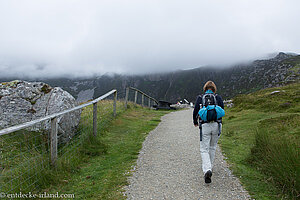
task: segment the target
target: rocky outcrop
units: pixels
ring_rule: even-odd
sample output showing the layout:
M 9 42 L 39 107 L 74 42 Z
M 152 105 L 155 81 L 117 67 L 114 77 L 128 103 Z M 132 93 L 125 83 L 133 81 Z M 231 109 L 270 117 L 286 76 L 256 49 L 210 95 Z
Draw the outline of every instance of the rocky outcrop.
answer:
M 41 118 L 47 115 L 53 114 L 76 106 L 75 98 L 67 92 L 58 87 L 53 88 L 47 84 L 40 82 L 29 82 L 16 80 L 11 82 L 1 83 L 0 86 L 0 129 Z M 58 118 L 58 139 L 59 143 L 65 143 L 75 135 L 75 130 L 78 125 L 80 120 L 81 110 L 79 110 L 63 115 Z M 49 121 L 35 125 L 29 129 L 35 131 L 50 130 L 50 121 Z
M 92 99 L 93 99 L 94 93 L 94 88 L 90 89 L 84 90 L 82 90 L 78 93 L 76 101 L 80 103 L 88 101 Z

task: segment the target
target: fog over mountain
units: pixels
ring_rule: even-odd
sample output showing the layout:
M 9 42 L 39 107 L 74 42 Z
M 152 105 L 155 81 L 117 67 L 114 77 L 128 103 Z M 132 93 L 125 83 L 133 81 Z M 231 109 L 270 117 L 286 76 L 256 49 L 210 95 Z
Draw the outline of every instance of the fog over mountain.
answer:
M 93 76 L 108 73 L 135 74 L 156 73 L 175 71 L 181 69 L 189 69 L 204 66 L 226 66 L 243 61 L 252 60 L 266 56 L 270 53 L 282 51 L 300 53 L 300 26 L 298 25 L 300 1 L 296 0 L 238 0 L 217 1 L 191 0 L 186 1 L 174 0 L 144 0 L 100 0 L 48 0 L 44 1 L 34 0 L 8 0 L 10 1 L 0 0 L 0 77 L 27 77 L 40 78 Z
M 170 101 L 174 103 L 184 98 L 192 101 L 202 92 L 202 88 L 206 81 L 211 80 L 215 82 L 218 89 L 217 93 L 225 99 L 233 97 L 237 95 L 251 92 L 264 88 L 284 85 L 300 81 L 300 55 L 288 54 L 281 52 L 274 57 L 268 59 L 258 60 L 245 64 L 236 65 L 224 68 L 207 67 L 203 67 L 187 70 L 182 70 L 166 73 L 159 73 L 144 75 L 123 75 L 119 74 L 105 75 L 94 77 L 76 79 L 64 78 L 56 78 L 48 79 L 44 78 L 26 79 L 29 81 L 39 81 L 47 83 L 53 86 L 58 86 L 69 92 L 80 102 L 84 102 L 98 97 L 113 89 L 117 89 L 118 93 L 118 98 L 125 98 L 125 89 L 130 86 L 137 88 L 157 99 Z M 6 82 L 19 78 L 0 78 L 0 82 Z M 131 100 L 133 100 L 133 92 L 130 92 Z M 137 100 L 141 101 L 141 97 Z

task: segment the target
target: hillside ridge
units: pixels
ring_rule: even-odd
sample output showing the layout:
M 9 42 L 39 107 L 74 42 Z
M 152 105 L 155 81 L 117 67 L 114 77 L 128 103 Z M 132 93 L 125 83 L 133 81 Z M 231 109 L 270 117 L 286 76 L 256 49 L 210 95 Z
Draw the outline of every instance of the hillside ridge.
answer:
M 193 102 L 198 94 L 202 92 L 202 86 L 206 81 L 211 80 L 215 82 L 218 87 L 218 94 L 222 95 L 224 99 L 233 97 L 239 94 L 249 93 L 260 89 L 279 86 L 294 82 L 298 82 L 300 75 L 300 55 L 289 54 L 280 52 L 273 58 L 257 60 L 247 64 L 241 64 L 230 67 L 220 68 L 209 66 L 186 70 L 181 70 L 167 73 L 142 75 L 119 75 L 121 74 L 107 75 L 84 79 L 76 79 L 60 78 L 40 80 L 54 86 L 58 86 L 69 92 L 78 99 L 82 101 L 89 100 L 85 98 L 96 97 L 112 89 L 117 89 L 121 98 L 125 96 L 125 88 L 129 86 L 135 87 L 158 99 L 170 101 L 174 103 L 185 98 Z

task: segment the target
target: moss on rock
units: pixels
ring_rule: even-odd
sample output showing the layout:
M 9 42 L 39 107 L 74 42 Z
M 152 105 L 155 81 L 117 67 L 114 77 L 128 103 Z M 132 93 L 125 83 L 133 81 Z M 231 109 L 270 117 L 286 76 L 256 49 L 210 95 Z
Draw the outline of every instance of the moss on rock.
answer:
M 45 94 L 49 93 L 52 89 L 51 86 L 50 86 L 46 84 L 41 88 L 41 91 L 45 93 Z

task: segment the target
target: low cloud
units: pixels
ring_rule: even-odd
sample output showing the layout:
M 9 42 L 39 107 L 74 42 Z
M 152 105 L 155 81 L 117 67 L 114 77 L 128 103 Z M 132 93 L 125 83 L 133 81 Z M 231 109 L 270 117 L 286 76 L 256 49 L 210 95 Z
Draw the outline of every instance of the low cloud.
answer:
M 144 0 L 105 0 L 101 1 L 91 0 L 51 0 L 46 1 L 32 0 L 19 1 L 15 0 L 6 1 L 0 0 L 0 77 L 15 76 L 42 77 L 71 76 L 90 76 L 98 74 L 111 73 L 141 74 L 145 73 L 164 72 L 180 69 L 186 69 L 209 65 L 221 66 L 262 57 L 270 53 L 281 51 L 299 53 L 300 42 L 299 38 L 300 30 L 298 23 L 300 2 L 296 0 L 268 0 L 264 1 L 252 0 L 205 1 L 193 0 L 184 1 L 174 0 Z

